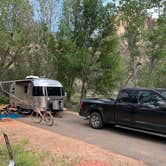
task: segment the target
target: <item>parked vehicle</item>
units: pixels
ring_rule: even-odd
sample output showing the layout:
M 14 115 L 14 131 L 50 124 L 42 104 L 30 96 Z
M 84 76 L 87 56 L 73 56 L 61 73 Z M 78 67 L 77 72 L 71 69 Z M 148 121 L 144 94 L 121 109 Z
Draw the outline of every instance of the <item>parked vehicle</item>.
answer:
M 102 128 L 105 123 L 109 123 L 120 126 L 142 130 L 146 130 L 152 132 L 158 132 L 164 134 L 166 134 L 166 96 L 163 95 L 159 90 L 138 88 L 140 89 L 138 89 L 125 88 L 120 90 L 119 94 L 116 100 L 110 99 L 99 99 L 95 98 L 87 99 L 82 99 L 80 103 L 80 110 L 79 114 L 80 116 L 89 117 L 89 125 L 93 128 L 97 129 Z
M 21 80 L 6 81 L 0 82 L 0 84 L 2 91 L 3 91 L 9 95 L 10 101 L 10 105 L 13 107 L 17 107 L 20 112 L 29 113 L 31 112 L 35 104 L 36 105 L 40 107 L 45 110 L 50 110 L 54 112 L 61 111 L 63 110 L 64 104 L 64 100 L 63 102 L 64 96 L 64 92 L 62 84 L 58 81 L 45 78 L 43 78 L 36 76 L 27 76 L 25 79 Z M 9 89 L 9 93 L 6 88 L 5 90 L 7 84 L 10 85 L 8 89 Z

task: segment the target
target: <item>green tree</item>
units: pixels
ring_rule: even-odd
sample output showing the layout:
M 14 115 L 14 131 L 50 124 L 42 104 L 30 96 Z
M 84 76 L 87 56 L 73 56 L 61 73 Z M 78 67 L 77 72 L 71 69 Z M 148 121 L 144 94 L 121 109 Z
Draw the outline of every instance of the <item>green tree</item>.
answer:
M 80 59 L 76 61 L 80 64 L 78 65 L 75 63 L 75 65 L 70 62 L 73 66 L 77 66 L 79 70 L 73 70 L 73 74 L 75 78 L 71 77 L 68 73 L 68 79 L 72 79 L 73 84 L 76 78 L 80 79 L 82 83 L 81 88 L 81 98 L 85 97 L 88 90 L 96 92 L 98 90 L 98 92 L 102 93 L 111 91 L 111 88 L 116 87 L 115 83 L 118 79 L 114 73 L 121 70 L 116 70 L 121 67 L 119 61 L 121 58 L 117 50 L 118 48 L 118 39 L 116 36 L 115 20 L 116 16 L 116 10 L 115 5 L 111 3 L 104 7 L 101 1 L 93 0 L 86 0 L 82 1 L 76 0 L 77 1 L 65 0 L 64 3 L 63 13 L 63 17 L 60 23 L 59 30 L 57 34 L 57 39 L 60 41 L 73 43 L 76 47 L 75 53 L 78 56 L 70 55 L 71 62 L 73 57 L 74 61 L 75 62 L 75 59 Z M 102 86 L 103 82 L 107 82 L 106 87 Z M 70 66 L 69 63 L 65 67 Z M 109 81 L 113 82 L 111 85 Z M 58 57 L 61 59 L 63 56 Z M 61 74 L 63 76 L 63 70 Z M 96 87 L 101 87 L 99 89 Z M 71 46 L 69 43 L 69 47 Z M 59 49 L 64 50 L 65 49 Z M 59 74 L 59 68 L 58 71 Z
M 165 64 L 166 58 L 166 52 L 165 54 L 166 48 L 166 38 L 165 40 L 166 32 L 166 20 L 165 5 L 164 1 L 152 1 L 151 4 L 151 6 L 156 8 L 158 12 L 158 18 L 152 19 L 153 18 L 149 18 L 147 26 L 147 28 L 145 36 L 145 40 L 146 52 L 148 60 L 147 64 L 143 68 L 143 69 L 140 73 L 140 85 L 144 86 L 157 87 L 164 87 L 166 86 L 162 83 L 165 81 L 164 68 L 166 68 Z
M 124 38 L 124 39 L 127 43 L 127 46 L 129 54 L 130 60 L 129 58 L 128 68 L 129 70 L 128 71 L 129 75 L 125 84 L 127 84 L 129 80 L 132 80 L 133 85 L 136 86 L 137 86 L 137 67 L 138 69 L 140 62 L 139 64 L 138 58 L 142 53 L 140 48 L 142 47 L 141 44 L 143 39 L 142 38 L 145 27 L 145 21 L 147 17 L 147 5 L 146 1 L 138 0 L 132 0 L 128 1 L 126 0 L 122 0 L 124 1 L 120 1 L 120 19 L 122 22 L 125 29 Z
M 71 102 L 71 97 L 74 92 L 74 85 L 76 78 L 78 78 L 80 62 L 80 51 L 76 46 L 75 42 L 73 39 L 73 33 L 72 26 L 74 29 L 73 24 L 73 10 L 72 10 L 74 2 L 76 2 L 77 1 L 65 0 L 63 3 L 63 13 L 60 21 L 59 28 L 58 32 L 56 33 L 57 41 L 57 45 L 56 50 L 53 61 L 52 66 L 55 70 L 55 67 L 57 72 L 56 74 L 56 78 L 62 82 L 64 86 L 67 93 L 67 103 L 69 107 Z
M 75 80 L 78 76 L 79 72 L 80 60 L 80 54 L 76 47 L 76 45 L 70 40 L 66 40 L 64 41 L 59 42 L 59 48 L 61 51 L 58 55 L 57 60 L 56 58 L 54 67 L 55 66 L 57 65 L 57 73 L 56 78 L 61 81 L 65 88 L 65 90 L 67 93 L 67 102 L 69 106 L 71 102 L 71 96 L 73 95 L 74 91 L 74 86 Z
M 28 42 L 28 38 L 29 30 L 28 32 L 29 27 L 29 23 L 32 22 L 32 9 L 28 1 L 24 0 L 25 1 L 19 0 L 13 1 L 11 0 L 7 1 L 3 0 L 1 1 L 0 2 L 0 50 L 0 75 L 1 79 L 6 77 L 4 77 L 8 69 L 16 63 L 16 59 L 18 62 L 23 53 Z

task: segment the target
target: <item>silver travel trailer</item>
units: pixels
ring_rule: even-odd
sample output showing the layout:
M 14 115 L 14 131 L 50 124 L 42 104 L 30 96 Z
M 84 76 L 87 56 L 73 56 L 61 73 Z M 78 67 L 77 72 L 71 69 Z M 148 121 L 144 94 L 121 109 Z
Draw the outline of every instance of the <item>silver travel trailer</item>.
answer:
M 45 110 L 50 110 L 54 112 L 63 111 L 64 105 L 64 90 L 62 84 L 58 81 L 45 78 L 43 78 L 36 76 L 27 76 L 25 80 L 20 80 L 8 81 L 0 82 L 2 91 L 8 93 L 10 100 L 10 104 L 12 107 L 16 107 L 18 108 L 20 112 L 28 113 L 32 111 L 35 105 Z M 8 91 L 4 89 L 4 84 L 10 83 L 9 93 Z

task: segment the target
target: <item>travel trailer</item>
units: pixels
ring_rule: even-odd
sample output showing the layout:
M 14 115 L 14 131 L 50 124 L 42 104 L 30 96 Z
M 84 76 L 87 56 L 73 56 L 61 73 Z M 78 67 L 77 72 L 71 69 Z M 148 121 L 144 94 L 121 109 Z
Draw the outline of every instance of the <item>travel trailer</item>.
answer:
M 26 78 L 22 80 L 6 81 L 0 82 L 0 86 L 2 91 L 8 95 L 10 99 L 10 105 L 13 107 L 17 107 L 19 112 L 28 113 L 29 113 L 33 110 L 34 106 L 37 106 L 45 110 L 50 110 L 53 112 L 62 111 L 64 107 L 64 90 L 62 84 L 58 81 L 36 76 L 27 76 Z M 7 84 L 10 84 L 9 88 L 8 92 L 5 88 Z

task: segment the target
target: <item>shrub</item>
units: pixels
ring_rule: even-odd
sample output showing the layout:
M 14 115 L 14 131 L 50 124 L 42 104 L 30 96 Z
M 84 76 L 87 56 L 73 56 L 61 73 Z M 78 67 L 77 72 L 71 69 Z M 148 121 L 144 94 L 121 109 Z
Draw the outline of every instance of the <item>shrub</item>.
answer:
M 0 105 L 3 104 L 8 104 L 9 103 L 9 99 L 5 97 L 0 97 Z

